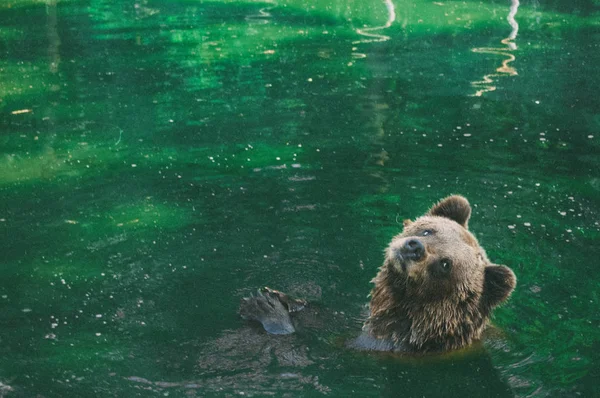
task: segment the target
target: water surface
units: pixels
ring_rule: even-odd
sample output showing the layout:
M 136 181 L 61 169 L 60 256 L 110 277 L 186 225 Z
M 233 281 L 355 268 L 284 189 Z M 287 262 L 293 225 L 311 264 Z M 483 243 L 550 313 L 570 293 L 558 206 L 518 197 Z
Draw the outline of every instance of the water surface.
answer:
M 0 269 L 0 395 L 57 397 L 102 396 L 398 396 L 600 396 L 596 380 L 600 375 L 599 259 L 600 206 L 600 8 L 597 1 L 378 1 L 6 0 L 0 6 L 0 230 L 2 234 Z M 467 195 L 475 210 L 470 225 L 493 261 L 512 267 L 520 282 L 510 302 L 495 312 L 495 329 L 471 350 L 440 357 L 420 359 L 348 351 L 342 343 L 359 332 L 369 291 L 387 242 L 401 229 L 401 220 L 423 214 L 432 203 L 451 193 Z M 292 336 L 272 337 L 237 317 L 238 300 L 264 284 L 308 298 L 315 304 Z

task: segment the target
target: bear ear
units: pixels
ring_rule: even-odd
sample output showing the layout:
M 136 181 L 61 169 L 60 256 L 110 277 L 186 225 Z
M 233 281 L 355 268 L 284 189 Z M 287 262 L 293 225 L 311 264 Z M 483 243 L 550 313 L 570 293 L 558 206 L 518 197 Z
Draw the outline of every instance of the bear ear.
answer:
M 471 207 L 466 198 L 458 195 L 453 195 L 442 200 L 435 205 L 429 210 L 428 215 L 437 216 L 448 218 L 456 222 L 461 225 L 466 229 L 468 229 L 468 223 L 471 213 Z
M 485 267 L 484 280 L 484 287 L 482 297 L 482 303 L 487 309 L 491 309 L 505 301 L 510 296 L 516 285 L 516 276 L 510 268 L 502 265 L 489 265 Z
M 412 221 L 410 219 L 406 219 L 404 220 L 403 221 L 403 227 L 405 227 L 405 228 L 411 224 L 412 224 Z

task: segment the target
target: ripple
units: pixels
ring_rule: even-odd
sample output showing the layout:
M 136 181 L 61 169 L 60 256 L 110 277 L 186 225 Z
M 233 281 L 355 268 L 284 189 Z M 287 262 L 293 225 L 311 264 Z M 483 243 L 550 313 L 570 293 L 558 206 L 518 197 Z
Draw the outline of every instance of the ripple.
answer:
M 386 35 L 377 32 L 387 28 L 391 26 L 396 19 L 395 7 L 393 2 L 390 0 L 384 0 L 388 16 L 385 24 L 379 26 L 371 27 L 356 28 L 355 32 L 364 37 L 364 38 L 360 40 L 354 41 L 353 44 L 358 44 L 378 42 L 383 42 L 391 39 Z M 357 58 L 362 58 L 366 57 L 366 54 L 357 53 Z
M 519 5 L 519 0 L 511 0 L 512 3 L 507 18 L 507 20 L 512 29 L 508 37 L 501 40 L 501 43 L 506 47 L 491 48 L 493 47 L 485 47 L 473 48 L 472 51 L 476 53 L 483 53 L 499 55 L 505 58 L 501 63 L 501 66 L 496 69 L 494 73 L 484 75 L 482 79 L 471 83 L 478 90 L 471 96 L 481 96 L 486 93 L 496 90 L 495 79 L 499 77 L 508 76 L 514 76 L 518 74 L 515 68 L 509 64 L 516 60 L 516 56 L 510 53 L 518 48 L 514 42 L 517 36 L 519 26 L 515 19 Z

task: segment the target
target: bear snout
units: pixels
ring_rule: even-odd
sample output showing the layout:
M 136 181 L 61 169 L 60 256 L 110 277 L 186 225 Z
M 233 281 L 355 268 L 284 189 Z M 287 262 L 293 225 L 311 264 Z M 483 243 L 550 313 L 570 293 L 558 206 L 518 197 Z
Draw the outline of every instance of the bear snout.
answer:
M 420 260 L 424 257 L 425 253 L 425 248 L 423 244 L 417 239 L 409 239 L 402 245 L 399 251 L 400 256 L 405 259 L 416 261 Z

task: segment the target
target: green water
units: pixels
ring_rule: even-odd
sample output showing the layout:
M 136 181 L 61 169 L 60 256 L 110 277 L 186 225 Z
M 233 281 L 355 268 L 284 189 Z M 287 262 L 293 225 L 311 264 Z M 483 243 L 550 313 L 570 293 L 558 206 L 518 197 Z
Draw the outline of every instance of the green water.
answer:
M 267 396 L 599 396 L 600 358 L 600 261 L 600 3 L 596 0 L 523 0 L 518 8 L 511 1 L 335 0 L 225 1 L 177 0 L 1 0 L 0 15 L 0 397 Z M 452 355 L 419 359 L 355 352 L 344 348 L 344 340 L 359 334 L 372 278 L 382 262 L 382 251 L 406 218 L 421 215 L 435 201 L 453 192 L 467 196 L 475 209 L 470 225 L 493 261 L 511 266 L 520 281 L 510 302 L 495 312 L 496 329 L 472 349 Z M 264 284 L 308 298 L 315 304 L 294 335 L 276 338 L 237 318 L 238 300 Z

